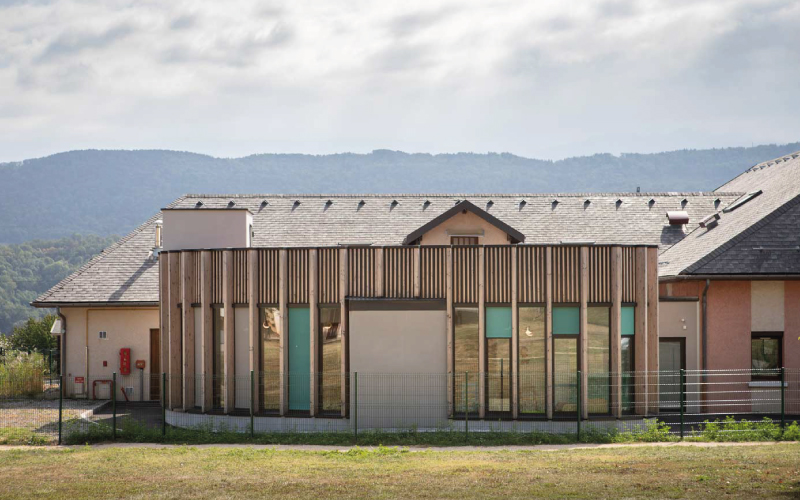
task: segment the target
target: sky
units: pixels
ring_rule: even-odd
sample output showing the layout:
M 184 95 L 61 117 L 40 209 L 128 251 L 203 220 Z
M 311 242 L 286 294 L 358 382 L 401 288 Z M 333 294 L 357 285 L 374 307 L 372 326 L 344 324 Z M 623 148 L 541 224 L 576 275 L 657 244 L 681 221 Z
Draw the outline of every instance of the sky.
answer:
M 232 158 L 257 153 L 337 153 L 392 149 L 410 152 L 509 152 L 527 157 L 553 159 L 604 152 L 642 152 L 800 141 L 800 1 L 767 0 L 449 1 L 246 1 L 0 0 L 0 161 L 14 161 L 77 149 L 174 149 Z

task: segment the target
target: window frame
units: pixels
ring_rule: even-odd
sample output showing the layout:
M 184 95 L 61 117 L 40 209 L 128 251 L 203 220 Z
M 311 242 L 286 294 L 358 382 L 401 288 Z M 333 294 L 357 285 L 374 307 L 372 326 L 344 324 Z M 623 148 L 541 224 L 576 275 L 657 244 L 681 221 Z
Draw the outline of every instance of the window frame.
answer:
M 317 412 L 320 416 L 331 417 L 341 416 L 341 407 L 338 409 L 325 409 L 324 390 L 325 372 L 324 359 L 324 345 L 325 341 L 323 334 L 322 309 L 328 309 L 337 311 L 339 316 L 336 331 L 340 345 L 340 349 L 344 349 L 345 344 L 342 333 L 341 303 L 317 303 L 317 312 L 316 339 L 319 346 L 317 356 L 318 369 L 315 383 L 318 395 L 316 403 L 317 408 Z M 346 382 L 341 379 L 345 368 L 340 357 L 339 364 L 339 370 L 341 384 Z M 339 399 L 340 404 L 344 404 L 340 397 Z
M 783 356 L 783 342 L 784 332 L 774 332 L 776 331 L 765 332 L 751 331 L 751 349 L 750 347 L 751 362 L 750 368 L 751 372 L 751 380 L 766 381 L 780 381 L 780 376 L 779 372 L 774 375 L 756 375 L 757 370 L 753 368 L 752 345 L 753 340 L 762 339 L 773 339 L 778 341 L 778 365 L 777 369 L 780 370 L 783 366 L 784 361 Z

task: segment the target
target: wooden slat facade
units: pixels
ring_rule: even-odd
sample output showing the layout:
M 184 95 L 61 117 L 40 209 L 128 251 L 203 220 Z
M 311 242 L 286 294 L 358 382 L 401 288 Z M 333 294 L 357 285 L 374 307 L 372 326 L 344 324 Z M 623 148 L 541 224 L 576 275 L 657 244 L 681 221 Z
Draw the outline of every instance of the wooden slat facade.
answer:
M 479 261 L 479 247 L 463 246 L 455 246 L 452 248 L 453 270 L 454 303 L 459 304 L 476 304 L 479 298 L 478 291 Z
M 543 303 L 545 300 L 545 289 L 546 277 L 545 264 L 546 248 L 539 246 L 517 246 L 517 293 L 518 295 L 517 299 L 519 303 Z
M 511 245 L 505 245 L 503 246 L 497 246 L 485 247 L 484 263 L 485 301 L 488 303 L 501 303 L 505 304 L 511 302 Z
M 588 278 L 588 303 L 609 303 L 611 300 L 611 261 L 611 247 L 605 246 L 588 247 L 588 270 L 589 274 Z
M 221 304 L 223 301 L 223 287 L 224 283 L 223 276 L 223 251 L 219 250 L 215 250 L 211 252 L 212 276 L 211 275 L 212 286 L 212 303 L 217 304 Z
M 193 268 L 193 290 L 194 292 L 192 302 L 198 305 L 201 301 L 201 279 L 202 269 L 201 252 L 197 251 L 191 252 L 191 264 Z
M 309 302 L 309 249 L 293 249 L 287 249 L 288 266 L 288 274 L 287 278 L 288 282 L 288 293 L 287 304 L 305 304 Z
M 574 246 L 567 246 L 563 247 L 553 247 L 552 253 L 553 257 L 553 303 L 578 303 L 580 299 L 579 291 L 580 283 L 579 263 L 580 247 Z
M 339 265 L 340 255 L 340 248 L 320 248 L 317 252 L 317 262 L 318 284 L 317 288 L 318 294 L 318 303 L 323 304 L 334 304 L 339 303 L 340 299 L 339 293 L 340 271 Z
M 636 301 L 636 292 L 635 288 L 636 276 L 636 270 L 635 247 L 622 247 L 622 302 L 628 303 L 632 303 Z
M 354 248 L 349 248 L 347 254 L 348 263 L 347 268 L 347 283 L 348 296 L 357 297 L 371 298 L 376 296 L 376 254 L 379 249 L 368 247 L 356 247 Z
M 232 265 L 233 281 L 233 304 L 248 304 L 248 250 L 234 250 L 232 253 L 233 261 Z
M 385 247 L 383 250 L 384 254 L 383 263 L 383 270 L 384 296 L 388 298 L 412 298 L 414 295 L 414 267 L 413 263 L 415 247 Z
M 280 250 L 276 249 L 259 249 L 257 252 L 257 258 L 258 262 L 256 272 L 258 279 L 258 304 L 278 304 L 280 288 L 279 270 Z
M 420 268 L 421 298 L 428 299 L 442 299 L 446 298 L 446 271 L 447 247 L 420 247 Z

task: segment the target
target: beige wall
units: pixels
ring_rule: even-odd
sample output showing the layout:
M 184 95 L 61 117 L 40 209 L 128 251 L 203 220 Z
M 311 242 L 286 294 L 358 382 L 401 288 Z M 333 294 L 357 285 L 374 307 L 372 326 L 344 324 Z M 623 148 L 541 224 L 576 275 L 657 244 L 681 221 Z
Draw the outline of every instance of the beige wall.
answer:
M 480 239 L 480 243 L 486 245 L 509 244 L 507 234 L 482 218 L 469 211 L 454 216 L 435 227 L 423 235 L 421 241 L 421 245 L 450 245 L 450 235 L 466 234 L 473 235 L 483 232 L 484 236 Z
M 246 210 L 198 210 L 189 209 L 185 210 L 163 210 L 163 229 L 162 244 L 164 250 L 220 248 L 244 248 L 250 246 L 250 237 L 249 228 L 252 223 L 252 214 Z
M 127 377 L 119 376 L 118 383 L 119 387 L 133 387 L 133 400 L 138 400 L 140 395 L 139 370 L 135 368 L 135 360 L 144 359 L 146 363 L 144 386 L 144 399 L 148 399 L 150 367 L 150 329 L 159 329 L 159 311 L 158 307 L 144 308 L 84 308 L 62 307 L 61 312 L 67 318 L 65 381 L 69 396 L 74 395 L 74 377 L 85 377 L 86 382 L 83 393 L 91 396 L 92 380 L 110 380 L 114 372 L 119 373 L 119 349 L 124 348 L 131 348 L 131 375 Z M 107 339 L 99 339 L 99 331 L 107 332 Z M 123 399 L 122 393 L 118 391 L 117 395 L 118 399 Z M 104 360 L 108 366 L 102 366 Z M 88 371 L 86 363 L 88 355 Z
M 751 286 L 751 331 L 756 332 L 784 332 L 784 281 L 752 281 Z
M 659 338 L 685 338 L 685 350 L 686 370 L 699 370 L 701 361 L 701 353 L 699 329 L 699 301 L 682 301 L 678 302 L 663 301 L 659 302 Z

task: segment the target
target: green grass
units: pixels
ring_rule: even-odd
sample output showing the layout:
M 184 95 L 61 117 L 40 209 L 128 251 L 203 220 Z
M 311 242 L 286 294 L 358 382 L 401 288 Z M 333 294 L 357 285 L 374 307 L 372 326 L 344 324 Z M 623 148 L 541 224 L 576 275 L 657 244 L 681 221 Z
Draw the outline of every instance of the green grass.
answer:
M 35 433 L 35 432 L 29 429 L 17 427 L 5 427 L 0 429 L 0 445 L 42 445 L 49 444 L 53 441 L 50 437 Z
M 125 498 L 251 498 L 290 499 L 323 498 L 331 500 L 357 498 L 403 499 L 430 498 L 456 499 L 601 498 L 791 498 L 800 494 L 800 444 L 781 444 L 738 447 L 648 447 L 550 451 L 437 451 L 415 452 L 397 448 L 353 449 L 346 452 L 278 451 L 270 449 L 181 447 L 170 449 L 114 448 L 40 449 L 0 451 L 0 466 L 4 480 L 0 482 L 0 498 L 72 499 Z

